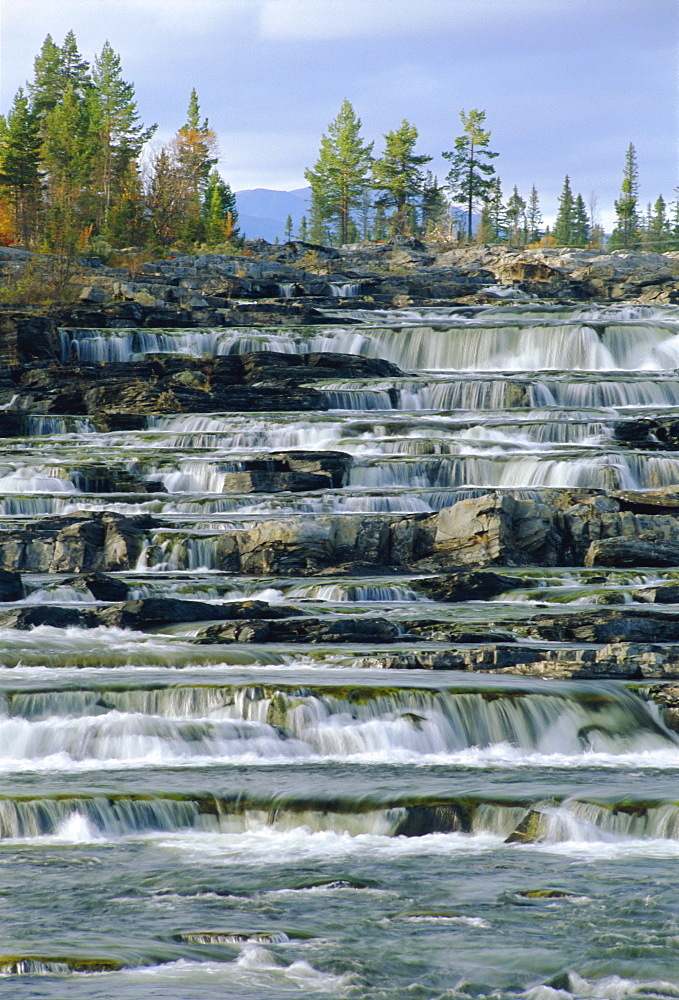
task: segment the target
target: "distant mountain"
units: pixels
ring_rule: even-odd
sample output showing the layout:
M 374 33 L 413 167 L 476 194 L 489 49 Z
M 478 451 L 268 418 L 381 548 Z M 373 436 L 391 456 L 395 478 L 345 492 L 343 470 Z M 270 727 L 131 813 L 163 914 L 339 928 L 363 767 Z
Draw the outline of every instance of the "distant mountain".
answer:
M 274 190 L 261 188 L 235 192 L 238 211 L 238 224 L 241 232 L 248 238 L 261 238 L 273 243 L 276 237 L 282 242 L 285 238 L 285 224 L 288 214 L 293 220 L 293 237 L 297 236 L 299 225 L 303 216 L 309 216 L 310 202 L 310 187 L 289 191 Z

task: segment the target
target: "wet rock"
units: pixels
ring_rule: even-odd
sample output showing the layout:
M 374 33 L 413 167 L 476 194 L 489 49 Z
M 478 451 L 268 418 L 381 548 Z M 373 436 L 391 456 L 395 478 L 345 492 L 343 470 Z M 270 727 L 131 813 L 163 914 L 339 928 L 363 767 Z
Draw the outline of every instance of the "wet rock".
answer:
M 64 579 L 64 585 L 87 590 L 96 601 L 121 602 L 127 599 L 129 591 L 129 586 L 125 581 L 99 573 L 91 573 Z
M 197 641 L 202 644 L 225 642 L 284 643 L 313 643 L 392 642 L 399 636 L 399 630 L 397 626 L 383 618 L 345 619 L 334 621 L 325 621 L 309 618 L 298 618 L 282 621 L 262 621 L 210 626 L 198 633 Z
M 593 541 L 588 548 L 584 557 L 584 565 L 590 567 L 602 566 L 619 568 L 638 567 L 674 567 L 679 565 L 679 534 L 676 542 L 654 541 L 639 539 L 617 538 L 606 538 Z
M 679 685 L 675 684 L 664 684 L 651 687 L 648 689 L 647 694 L 660 709 L 662 719 L 667 728 L 675 732 L 679 733 Z
M 198 622 L 203 621 L 237 620 L 257 618 L 277 618 L 300 613 L 296 608 L 272 606 L 263 601 L 249 601 L 235 602 L 219 605 L 196 601 L 167 598 L 144 598 L 115 604 L 92 613 L 98 624 L 124 628 L 143 629 L 171 624 Z
M 44 573 L 77 573 L 128 570 L 135 566 L 146 538 L 145 531 L 156 523 L 146 516 L 128 518 L 118 514 L 97 512 L 88 515 L 76 514 L 40 520 L 31 528 L 10 529 L 0 534 L 0 569 Z
M 310 452 L 294 451 L 269 453 L 266 457 L 259 459 L 247 459 L 239 461 L 237 470 L 226 474 L 224 484 L 224 492 L 264 492 L 301 491 L 343 487 L 348 481 L 353 461 L 350 455 L 340 452 Z
M 19 573 L 6 570 L 0 569 L 0 602 L 12 602 L 21 600 L 24 595 L 24 589 L 21 577 Z
M 513 832 L 506 838 L 505 843 L 533 843 L 539 841 L 544 836 L 544 823 L 542 814 L 535 810 L 530 810 L 517 826 Z
M 636 611 L 616 609 L 540 616 L 521 623 L 516 630 L 550 642 L 627 643 L 679 642 L 679 617 L 669 613 L 655 612 L 642 610 Z
M 553 526 L 552 513 L 547 505 L 531 500 L 524 500 L 508 494 L 491 493 L 479 498 L 463 500 L 439 512 L 433 550 L 438 561 L 444 565 L 487 565 L 492 563 L 506 565 L 556 565 L 559 550 L 559 541 Z
M 438 601 L 453 602 L 458 602 L 470 600 L 490 600 L 506 591 L 522 586 L 521 578 L 506 576 L 490 571 L 461 571 L 445 576 L 420 580 L 416 582 L 417 587 Z
M 58 628 L 79 627 L 90 627 L 89 613 L 78 609 L 62 608 L 57 606 L 43 605 L 17 608 L 0 612 L 0 628 L 11 628 L 19 630 L 26 630 L 41 626 L 49 626 Z

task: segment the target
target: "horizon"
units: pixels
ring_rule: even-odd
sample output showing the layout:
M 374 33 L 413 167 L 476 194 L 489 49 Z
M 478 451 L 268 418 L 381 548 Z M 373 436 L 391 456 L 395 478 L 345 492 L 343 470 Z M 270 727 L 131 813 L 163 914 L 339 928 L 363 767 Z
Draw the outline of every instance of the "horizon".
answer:
M 84 58 L 91 63 L 107 39 L 121 58 L 124 78 L 134 84 L 141 119 L 159 125 L 155 145 L 164 143 L 181 127 L 192 86 L 220 142 L 219 171 L 234 191 L 263 189 L 289 192 L 307 187 L 303 172 L 317 159 L 320 140 L 346 96 L 363 122 L 363 134 L 381 155 L 381 136 L 407 118 L 421 133 L 416 150 L 433 156 L 431 168 L 442 182 L 449 167 L 440 155 L 460 132 L 459 110 L 484 108 L 505 200 L 515 184 L 524 198 L 535 183 L 545 223 L 552 225 L 565 174 L 587 202 L 594 191 L 603 226 L 611 229 L 628 144 L 636 145 L 640 176 L 640 212 L 661 193 L 668 203 L 676 198 L 678 117 L 676 55 L 679 32 L 679 7 L 671 0 L 569 0 L 547 7 L 538 0 L 454 0 L 376 0 L 367 10 L 356 0 L 339 0 L 321 13 L 313 0 L 119 0 L 114 12 L 94 0 L 53 0 L 47 12 L 36 0 L 4 0 L 0 17 L 0 110 L 5 114 L 17 89 L 32 77 L 33 61 L 48 33 L 59 45 L 72 27 Z M 172 53 L 171 73 L 167 68 L 167 53 Z

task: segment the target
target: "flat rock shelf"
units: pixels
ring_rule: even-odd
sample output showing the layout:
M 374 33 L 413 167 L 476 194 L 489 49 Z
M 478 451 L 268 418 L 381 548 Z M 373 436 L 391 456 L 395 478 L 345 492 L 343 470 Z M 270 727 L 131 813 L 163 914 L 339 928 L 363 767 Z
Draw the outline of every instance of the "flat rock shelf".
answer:
M 679 382 L 679 306 L 546 303 L 526 298 L 504 304 L 332 310 L 309 326 L 140 329 L 61 328 L 58 342 L 35 343 L 0 374 L 0 994 L 19 998 L 279 1000 L 288 996 L 374 1000 L 548 1000 L 679 997 Z

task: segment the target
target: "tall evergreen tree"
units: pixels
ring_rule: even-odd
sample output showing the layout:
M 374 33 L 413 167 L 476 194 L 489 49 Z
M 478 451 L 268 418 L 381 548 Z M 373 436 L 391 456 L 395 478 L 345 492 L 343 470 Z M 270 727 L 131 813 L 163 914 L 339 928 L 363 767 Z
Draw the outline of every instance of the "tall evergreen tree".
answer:
M 542 218 L 538 193 L 534 184 L 533 184 L 528 200 L 526 210 L 526 219 L 527 241 L 529 245 L 537 242 L 542 237 Z
M 659 195 L 654 204 L 650 217 L 648 229 L 648 249 L 657 252 L 663 252 L 670 248 L 670 224 L 667 215 L 667 207 L 663 197 Z
M 36 233 L 39 192 L 39 173 L 41 142 L 38 117 L 31 109 L 25 92 L 20 88 L 16 95 L 11 109 L 6 119 L 0 117 L 0 184 L 9 190 L 12 200 L 15 234 L 25 243 L 29 243 Z
M 340 243 L 347 243 L 352 226 L 352 215 L 361 202 L 362 195 L 369 186 L 369 173 L 372 162 L 373 143 L 365 144 L 360 135 L 361 123 L 349 101 L 345 99 L 335 120 L 329 125 L 327 134 L 322 135 L 318 159 L 313 168 L 304 172 L 312 190 L 312 215 L 315 230 L 322 227 L 323 222 L 330 222 Z
M 588 214 L 582 194 L 578 194 L 575 199 L 573 206 L 571 244 L 576 247 L 584 247 L 588 244 L 590 237 L 590 230 Z
M 562 191 L 558 201 L 558 210 L 553 231 L 552 236 L 557 246 L 572 246 L 573 236 L 574 199 L 570 184 L 570 179 L 567 174 L 564 180 Z
M 81 57 L 73 31 L 69 31 L 65 39 L 62 47 L 57 46 L 48 34 L 40 51 L 34 62 L 34 80 L 28 86 L 32 109 L 42 120 L 61 101 L 67 90 L 71 90 L 79 99 L 83 99 L 92 82 L 88 63 Z
M 140 123 L 133 85 L 122 80 L 120 59 L 107 41 L 103 46 L 101 54 L 95 58 L 92 75 L 95 99 L 99 109 L 100 141 L 99 165 L 102 194 L 102 224 L 106 228 L 111 204 L 121 191 L 123 178 L 127 176 L 130 166 L 139 156 L 143 146 L 155 133 L 156 125 L 146 128 Z
M 519 194 L 515 184 L 512 194 L 507 201 L 505 212 L 505 216 L 507 221 L 508 235 L 509 241 L 511 245 L 516 247 L 525 246 L 527 226 L 526 225 L 526 202 Z
M 210 173 L 217 162 L 217 134 L 211 129 L 207 118 L 202 120 L 197 94 L 194 87 L 190 96 L 186 122 L 179 130 L 170 144 L 170 148 L 176 182 L 181 186 L 185 216 L 184 237 L 192 242 L 203 238 L 202 223 L 202 204 Z
M 483 128 L 486 116 L 485 112 L 473 108 L 468 115 L 463 111 L 459 112 L 463 128 L 463 134 L 455 139 L 455 150 L 442 153 L 443 157 L 451 161 L 452 165 L 446 179 L 452 193 L 453 200 L 466 206 L 467 214 L 467 237 L 471 241 L 473 226 L 473 210 L 475 206 L 488 200 L 495 171 L 491 161 L 498 155 L 488 148 L 491 132 Z
M 638 246 L 640 222 L 637 208 L 638 198 L 638 170 L 635 147 L 631 142 L 626 153 L 620 196 L 614 203 L 617 219 L 616 225 L 611 234 L 609 245 L 613 248 L 633 248 Z
M 434 231 L 440 226 L 449 208 L 443 188 L 439 183 L 437 178 L 431 171 L 427 171 L 423 181 L 421 194 L 420 205 L 421 220 L 420 225 L 421 231 L 425 235 Z
M 487 214 L 487 222 L 486 231 L 489 238 L 483 242 L 498 243 L 506 242 L 507 234 L 507 222 L 500 177 L 496 175 L 491 182 L 486 196 Z
M 377 202 L 387 208 L 392 208 L 393 212 L 390 220 L 392 232 L 397 235 L 414 232 L 416 222 L 416 203 L 421 193 L 424 179 L 420 168 L 431 160 L 430 156 L 414 154 L 414 148 L 418 138 L 417 128 L 404 119 L 400 127 L 384 135 L 385 145 L 383 156 L 373 162 L 373 189 L 379 192 Z
M 217 170 L 213 169 L 210 173 L 203 200 L 203 216 L 206 242 L 214 244 L 223 243 L 236 243 L 239 238 L 236 198 L 229 185 L 222 179 Z

